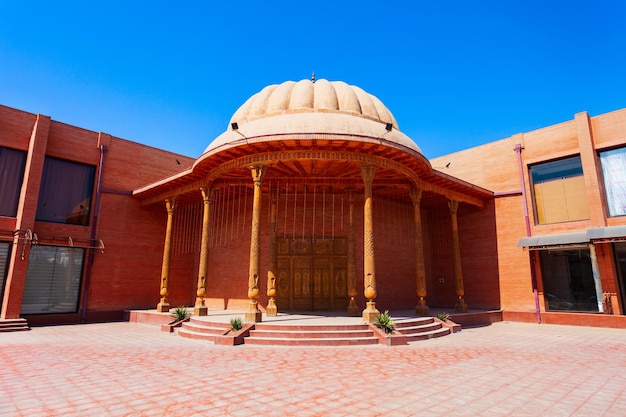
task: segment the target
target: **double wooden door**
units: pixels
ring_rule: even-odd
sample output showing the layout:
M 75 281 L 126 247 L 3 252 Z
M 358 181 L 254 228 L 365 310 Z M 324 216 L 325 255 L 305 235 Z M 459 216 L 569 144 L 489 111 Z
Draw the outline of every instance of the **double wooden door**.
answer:
M 293 239 L 285 238 L 278 239 L 277 246 L 278 264 L 276 301 L 280 309 L 296 311 L 320 311 L 345 310 L 348 304 L 347 287 L 347 246 L 345 237 L 336 237 L 332 239 L 325 239 L 309 237 Z

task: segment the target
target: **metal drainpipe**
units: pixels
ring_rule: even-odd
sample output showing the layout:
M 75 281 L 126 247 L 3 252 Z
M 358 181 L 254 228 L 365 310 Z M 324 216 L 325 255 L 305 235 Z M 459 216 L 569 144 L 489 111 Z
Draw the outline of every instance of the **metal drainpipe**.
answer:
M 603 292 L 600 275 L 595 246 L 592 242 L 588 245 L 590 252 L 590 259 L 591 261 L 593 278 L 595 286 L 597 303 L 598 305 L 598 312 L 604 313 L 603 302 Z
M 100 157 L 98 171 L 98 178 L 94 206 L 94 212 L 93 221 L 91 229 L 90 241 L 92 246 L 97 236 L 97 228 L 100 205 L 101 190 L 102 182 L 102 177 L 104 165 L 104 155 L 107 149 L 106 145 L 100 145 Z M 80 322 L 85 324 L 86 313 L 90 282 L 92 265 L 94 260 L 94 256 L 95 248 L 91 247 L 88 249 L 84 284 L 82 298 L 82 302 L 80 314 Z
M 523 165 L 521 155 L 522 148 L 520 144 L 516 144 L 514 149 L 517 154 L 520 179 L 523 202 L 523 208 L 527 237 L 532 236 L 531 231 L 527 203 L 525 181 L 524 176 Z M 540 304 L 539 303 L 537 278 L 535 268 L 535 256 L 533 252 L 529 250 L 529 257 L 531 277 L 531 283 L 534 296 L 536 316 L 538 325 L 541 324 Z

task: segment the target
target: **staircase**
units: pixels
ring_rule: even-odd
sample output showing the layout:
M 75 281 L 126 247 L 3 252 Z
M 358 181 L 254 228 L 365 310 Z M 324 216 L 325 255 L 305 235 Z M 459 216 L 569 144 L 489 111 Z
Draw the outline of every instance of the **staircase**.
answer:
M 312 346 L 349 346 L 379 344 L 378 338 L 377 338 L 367 324 L 345 325 L 308 325 L 296 326 L 265 324 L 261 323 L 255 325 L 255 329 L 250 331 L 250 336 L 245 339 L 245 344 L 264 345 Z
M 176 332 L 179 336 L 192 339 L 203 340 L 216 343 L 216 338 L 225 334 L 231 328 L 230 324 L 224 323 L 216 323 L 198 319 L 192 316 L 189 321 L 183 323 L 181 328 Z
M 192 317 L 189 321 L 184 323 L 177 331 L 178 336 L 194 339 L 207 341 L 216 344 L 238 344 L 288 346 L 348 346 L 371 345 L 380 343 L 390 345 L 402 344 L 444 336 L 451 333 L 451 329 L 432 317 L 395 319 L 396 333 L 394 341 L 385 340 L 385 336 L 381 336 L 382 332 L 365 323 L 357 324 L 322 324 L 316 325 L 278 324 L 267 322 L 252 324 L 249 329 L 249 333 L 245 333 L 236 343 L 226 342 L 226 335 L 230 329 L 230 324 L 213 322 L 203 319 Z
M 451 333 L 450 328 L 443 326 L 441 322 L 437 321 L 432 317 L 421 317 L 419 318 L 414 318 L 394 320 L 396 331 L 406 336 L 407 336 L 407 342 L 411 342 L 430 339 L 432 338 L 445 336 Z
M 28 323 L 25 318 L 19 318 L 15 319 L 0 319 L 0 332 L 6 332 L 23 331 L 30 330 Z

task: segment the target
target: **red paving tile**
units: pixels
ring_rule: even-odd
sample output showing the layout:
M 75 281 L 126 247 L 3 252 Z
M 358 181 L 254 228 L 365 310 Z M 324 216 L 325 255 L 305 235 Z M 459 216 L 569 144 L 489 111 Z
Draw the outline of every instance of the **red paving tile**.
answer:
M 356 416 L 619 416 L 626 416 L 626 330 L 501 322 L 486 327 L 467 329 L 450 336 L 394 347 L 378 345 L 351 347 L 218 346 L 161 332 L 157 326 L 128 323 L 115 323 L 35 328 L 28 332 L 0 334 L 0 416 Z

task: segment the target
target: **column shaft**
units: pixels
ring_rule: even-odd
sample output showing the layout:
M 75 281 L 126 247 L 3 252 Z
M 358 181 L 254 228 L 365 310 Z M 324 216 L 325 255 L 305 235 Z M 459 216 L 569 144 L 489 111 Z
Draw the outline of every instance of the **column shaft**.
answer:
M 414 219 L 415 247 L 416 273 L 416 293 L 418 297 L 418 303 L 415 309 L 416 314 L 424 315 L 428 314 L 429 310 L 425 298 L 427 294 L 426 285 L 425 266 L 423 246 L 423 238 L 421 212 L 421 199 L 423 190 L 419 189 L 411 189 L 410 194 L 413 203 Z
M 196 299 L 194 309 L 194 314 L 198 316 L 206 316 L 208 313 L 208 309 L 205 303 L 204 297 L 206 296 L 206 283 L 208 271 L 209 242 L 210 238 L 210 216 L 211 202 L 213 191 L 209 188 L 202 188 L 201 190 L 203 201 L 203 219 L 202 226 L 201 249 L 200 253 Z
M 260 229 L 260 224 L 262 196 L 262 181 L 266 171 L 266 166 L 252 166 L 251 171 L 254 184 L 253 203 L 250 253 L 248 291 L 248 297 L 250 300 L 250 305 L 249 309 L 245 314 L 245 322 L 260 322 L 262 319 L 262 314 L 258 307 L 258 299 L 260 295 L 260 286 L 259 282 L 260 274 L 260 240 L 261 236 Z
M 276 191 L 271 195 L 270 218 L 270 237 L 269 258 L 269 262 L 267 282 L 267 288 L 268 304 L 266 308 L 266 315 L 272 317 L 277 316 L 277 307 L 275 303 L 276 290 L 277 258 L 277 214 L 278 196 Z
M 454 309 L 459 312 L 468 312 L 468 307 L 464 299 L 464 286 L 462 272 L 458 226 L 458 220 L 457 215 L 459 202 L 457 201 L 449 200 L 448 203 L 451 215 L 452 242 L 455 288 L 458 299 Z
M 374 301 L 377 295 L 376 289 L 375 268 L 373 218 L 372 183 L 375 173 L 375 167 L 370 165 L 361 166 L 361 174 L 364 181 L 364 294 L 367 299 L 366 308 L 363 312 L 363 320 L 370 323 L 376 320 L 379 314 Z
M 349 232 L 347 246 L 347 287 L 349 299 L 348 314 L 352 316 L 359 316 L 360 310 L 356 302 L 355 298 L 358 294 L 357 290 L 356 275 L 355 231 L 354 218 L 354 189 L 348 189 L 349 212 L 349 216 L 348 220 Z
M 159 303 L 157 305 L 157 312 L 169 312 L 170 306 L 167 297 L 169 294 L 169 281 L 170 267 L 171 245 L 173 218 L 174 211 L 176 207 L 176 201 L 173 199 L 166 199 L 167 219 L 166 232 L 163 255 L 160 294 L 161 298 Z

